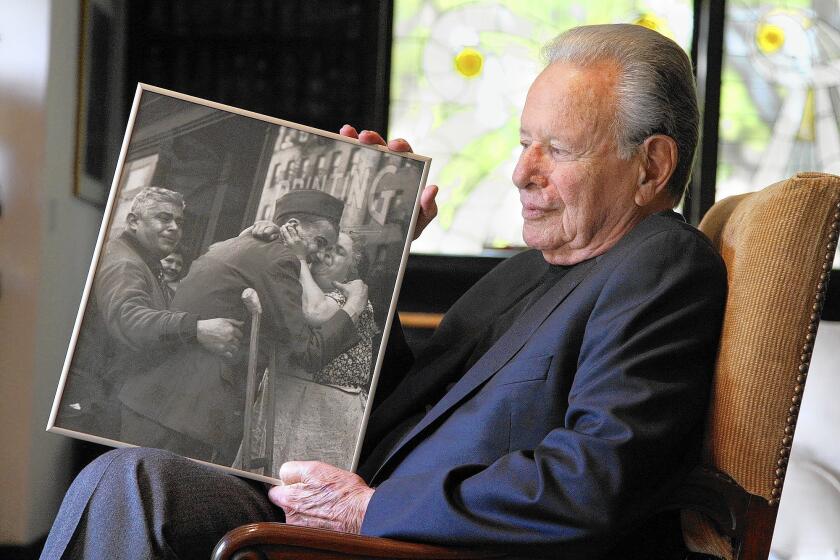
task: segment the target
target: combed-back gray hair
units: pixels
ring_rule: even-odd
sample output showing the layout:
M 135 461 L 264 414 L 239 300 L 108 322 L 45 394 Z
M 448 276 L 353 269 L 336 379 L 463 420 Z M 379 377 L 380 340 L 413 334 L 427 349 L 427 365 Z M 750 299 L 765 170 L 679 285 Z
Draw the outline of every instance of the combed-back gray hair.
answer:
M 143 216 L 152 208 L 162 203 L 171 203 L 184 209 L 185 205 L 184 198 L 180 193 L 160 187 L 144 187 L 134 198 L 130 208 L 130 212 L 138 217 Z
M 543 55 L 547 63 L 562 62 L 587 67 L 606 61 L 618 63 L 620 74 L 616 88 L 617 100 L 614 129 L 620 157 L 627 158 L 634 154 L 640 144 L 652 134 L 664 134 L 674 139 L 678 148 L 678 162 L 667 187 L 677 203 L 681 198 L 690 177 L 699 135 L 699 113 L 691 63 L 688 56 L 676 43 L 657 32 L 639 25 L 627 24 L 611 24 L 575 27 L 561 34 L 543 48 Z

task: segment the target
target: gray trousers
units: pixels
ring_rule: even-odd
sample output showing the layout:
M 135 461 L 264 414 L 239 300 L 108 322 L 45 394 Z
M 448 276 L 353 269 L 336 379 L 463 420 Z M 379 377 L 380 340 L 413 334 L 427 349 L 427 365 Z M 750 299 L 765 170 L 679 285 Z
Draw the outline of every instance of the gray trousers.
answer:
M 82 471 L 68 490 L 43 549 L 41 559 L 77 558 L 92 559 L 118 558 L 123 559 L 167 559 L 208 558 L 217 541 L 228 531 L 243 524 L 261 521 L 283 521 L 283 512 L 268 501 L 266 485 L 233 476 L 166 451 L 144 448 L 115 449 L 99 457 Z

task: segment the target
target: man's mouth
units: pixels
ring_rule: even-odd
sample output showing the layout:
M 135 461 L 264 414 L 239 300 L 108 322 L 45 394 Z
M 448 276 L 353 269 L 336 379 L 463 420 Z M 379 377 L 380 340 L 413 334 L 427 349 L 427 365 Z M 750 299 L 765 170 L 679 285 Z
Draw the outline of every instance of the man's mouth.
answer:
M 521 214 L 524 219 L 536 219 L 540 218 L 545 215 L 545 210 L 539 207 L 527 204 L 523 204 Z

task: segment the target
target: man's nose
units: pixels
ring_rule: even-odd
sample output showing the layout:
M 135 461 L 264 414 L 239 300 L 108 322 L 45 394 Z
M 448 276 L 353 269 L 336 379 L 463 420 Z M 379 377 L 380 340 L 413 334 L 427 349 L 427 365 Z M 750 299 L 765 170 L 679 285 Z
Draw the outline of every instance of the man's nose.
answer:
M 547 182 L 544 171 L 542 157 L 543 159 L 542 149 L 538 146 L 534 144 L 523 148 L 513 172 L 512 179 L 515 186 L 519 189 L 525 189 L 531 185 L 544 186 Z

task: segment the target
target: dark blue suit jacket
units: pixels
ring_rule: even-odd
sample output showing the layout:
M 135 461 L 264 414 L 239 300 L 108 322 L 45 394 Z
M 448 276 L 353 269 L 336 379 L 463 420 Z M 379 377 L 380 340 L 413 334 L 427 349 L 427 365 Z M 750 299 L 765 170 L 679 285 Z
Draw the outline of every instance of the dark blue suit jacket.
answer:
M 726 289 L 725 265 L 707 239 L 672 212 L 648 217 L 603 255 L 576 266 L 516 320 L 512 327 L 466 372 L 462 368 L 475 343 L 475 335 L 536 285 L 547 266 L 539 252 L 529 251 L 505 261 L 475 285 L 448 312 L 425 352 L 411 364 L 406 376 L 384 399 L 379 394 L 365 439 L 373 448 L 359 472 L 376 488 L 361 529 L 366 534 L 457 545 L 512 547 L 529 557 L 598 558 L 619 535 L 648 516 L 697 449 L 719 337 Z M 398 442 L 389 440 L 388 431 L 425 405 L 429 412 Z M 395 358 L 381 373 L 384 390 L 389 379 L 410 365 Z

